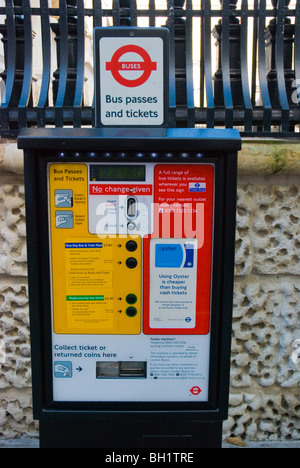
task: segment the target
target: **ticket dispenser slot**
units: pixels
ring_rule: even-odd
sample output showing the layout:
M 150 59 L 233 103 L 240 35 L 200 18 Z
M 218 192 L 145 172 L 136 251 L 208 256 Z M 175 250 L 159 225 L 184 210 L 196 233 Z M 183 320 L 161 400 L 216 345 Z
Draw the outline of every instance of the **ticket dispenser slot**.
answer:
M 122 378 L 146 378 L 146 370 L 147 364 L 146 362 L 130 361 L 109 362 L 103 361 L 105 362 L 96 362 L 96 375 L 97 379 Z

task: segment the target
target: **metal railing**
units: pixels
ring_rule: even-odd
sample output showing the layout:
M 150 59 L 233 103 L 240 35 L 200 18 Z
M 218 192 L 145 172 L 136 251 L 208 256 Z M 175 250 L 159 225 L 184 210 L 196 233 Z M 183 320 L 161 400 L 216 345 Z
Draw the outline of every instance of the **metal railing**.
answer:
M 95 26 L 167 26 L 170 31 L 170 126 L 192 127 L 196 126 L 238 128 L 243 135 L 297 136 L 300 120 L 300 0 L 270 0 L 223 0 L 215 4 L 208 0 L 139 0 L 61 0 L 55 9 L 48 0 L 6 0 L 0 7 L 0 24 L 1 42 L 0 55 L 3 59 L 0 88 L 2 92 L 1 112 L 1 137 L 16 136 L 23 127 L 72 126 L 76 128 L 93 125 L 93 84 L 92 61 L 88 62 L 87 56 L 92 46 L 92 37 L 90 33 Z

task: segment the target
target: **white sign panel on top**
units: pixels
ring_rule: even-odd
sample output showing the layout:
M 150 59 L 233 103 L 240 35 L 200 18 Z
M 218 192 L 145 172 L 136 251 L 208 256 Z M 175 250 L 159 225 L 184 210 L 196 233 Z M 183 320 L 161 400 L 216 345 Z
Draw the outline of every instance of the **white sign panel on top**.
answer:
M 164 28 L 124 28 L 95 28 L 95 38 L 96 100 L 95 104 L 96 112 L 96 126 L 114 126 L 118 127 L 136 126 L 140 127 L 149 126 L 167 126 L 168 112 L 168 30 Z

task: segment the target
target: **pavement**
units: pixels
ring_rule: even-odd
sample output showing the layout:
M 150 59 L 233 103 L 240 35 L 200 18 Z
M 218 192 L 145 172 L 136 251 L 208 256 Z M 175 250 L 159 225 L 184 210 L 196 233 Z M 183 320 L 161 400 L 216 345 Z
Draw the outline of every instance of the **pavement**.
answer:
M 246 446 L 242 446 L 228 443 L 224 442 L 222 448 L 270 448 L 272 449 L 277 448 L 300 448 L 300 441 L 265 441 L 261 442 L 255 441 L 250 442 L 245 442 Z M 17 439 L 0 439 L 0 449 L 3 448 L 39 448 L 39 442 L 38 438 L 21 437 Z

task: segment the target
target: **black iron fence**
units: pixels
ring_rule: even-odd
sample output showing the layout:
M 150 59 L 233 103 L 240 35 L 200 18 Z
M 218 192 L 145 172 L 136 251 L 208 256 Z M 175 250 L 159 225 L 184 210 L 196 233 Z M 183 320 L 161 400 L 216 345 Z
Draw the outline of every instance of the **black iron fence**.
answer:
M 171 40 L 170 55 L 170 125 L 185 127 L 203 126 L 210 127 L 238 127 L 243 135 L 297 136 L 300 122 L 300 0 L 231 0 L 220 0 L 213 3 L 209 0 L 110 0 L 60 0 L 55 9 L 50 0 L 4 0 L 0 5 L 0 22 L 2 69 L 1 74 L 1 136 L 16 136 L 23 127 L 67 126 L 80 127 L 93 125 L 93 84 L 92 61 L 87 61 L 92 48 L 91 32 L 95 26 L 163 26 L 169 27 Z

